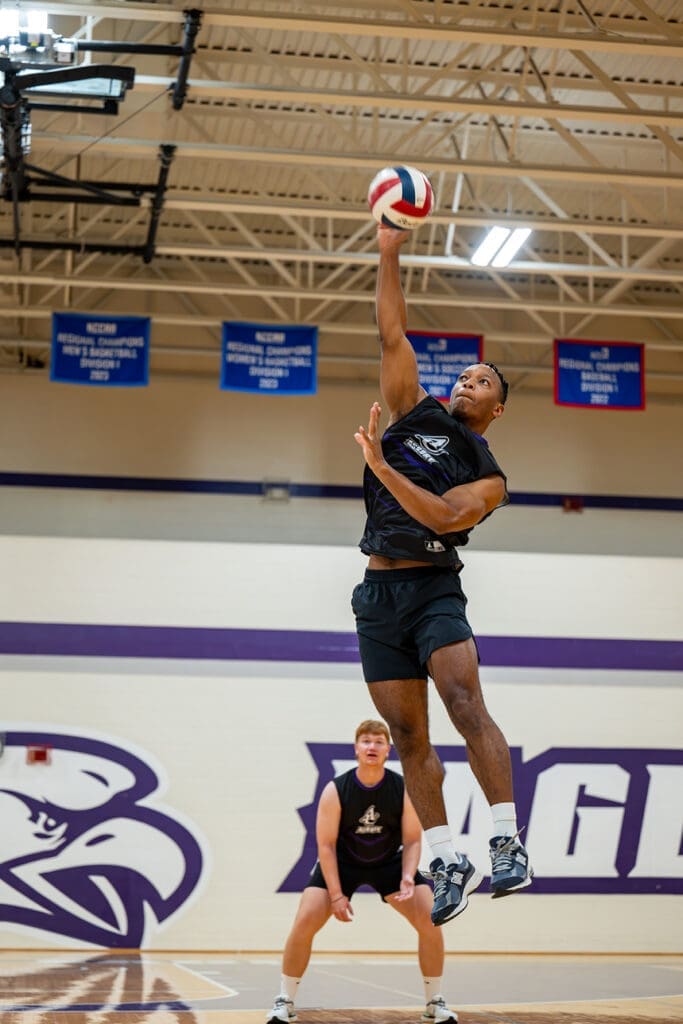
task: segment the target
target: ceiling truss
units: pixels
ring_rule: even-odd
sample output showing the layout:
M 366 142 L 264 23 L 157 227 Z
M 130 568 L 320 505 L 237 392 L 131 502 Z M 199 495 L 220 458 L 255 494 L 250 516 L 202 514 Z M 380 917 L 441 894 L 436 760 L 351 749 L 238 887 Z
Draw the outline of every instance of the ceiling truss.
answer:
M 75 204 L 69 195 L 25 204 L 22 251 L 12 251 L 12 211 L 0 203 L 0 370 L 45 373 L 52 310 L 148 313 L 154 320 L 152 372 L 214 376 L 222 319 L 318 323 L 321 334 L 321 380 L 376 380 L 377 353 L 372 311 L 377 250 L 365 200 L 368 181 L 381 166 L 399 163 L 415 164 L 430 174 L 438 199 L 436 213 L 411 239 L 402 258 L 412 327 L 478 331 L 485 335 L 486 354 L 509 372 L 514 387 L 549 391 L 554 336 L 645 342 L 649 401 L 680 399 L 683 375 L 683 13 L 676 0 L 575 0 L 489 3 L 485 0 L 353 0 L 334 6 L 261 0 L 203 5 L 183 108 L 176 110 L 171 97 L 177 71 L 168 55 L 182 40 L 187 5 L 171 0 L 154 3 L 30 3 L 51 13 L 51 26 L 97 52 L 98 39 L 159 48 L 159 54 L 112 52 L 111 63 L 135 66 L 135 85 L 116 119 L 46 110 L 33 113 L 31 158 L 54 175 L 68 175 L 85 183 L 152 180 L 161 145 L 176 147 L 162 200 L 141 193 L 137 209 Z M 468 261 L 487 226 L 531 227 L 533 234 L 517 259 L 506 269 L 481 270 Z M 156 216 L 157 236 L 151 263 L 142 260 L 150 213 Z

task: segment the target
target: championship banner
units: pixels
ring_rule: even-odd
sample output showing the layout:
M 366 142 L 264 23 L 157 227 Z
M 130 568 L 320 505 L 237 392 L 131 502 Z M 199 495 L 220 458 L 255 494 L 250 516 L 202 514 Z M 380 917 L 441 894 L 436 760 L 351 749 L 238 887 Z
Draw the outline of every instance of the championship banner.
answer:
M 315 395 L 317 388 L 317 326 L 277 326 L 238 322 L 224 322 L 222 332 L 221 389 L 245 392 L 296 395 Z
M 618 342 L 607 343 L 572 339 L 555 339 L 555 404 L 579 407 L 593 407 L 626 410 L 640 410 L 645 408 L 644 365 L 644 346 L 638 343 Z
M 146 317 L 136 317 L 73 313 L 52 313 L 52 347 L 50 371 L 50 380 L 58 382 L 111 386 L 146 386 L 149 379 L 149 353 L 150 319 Z
M 447 400 L 460 373 L 468 366 L 481 362 L 482 358 L 483 342 L 482 336 L 461 334 L 415 331 L 406 334 L 414 349 L 417 357 L 419 381 L 428 393 L 440 400 Z

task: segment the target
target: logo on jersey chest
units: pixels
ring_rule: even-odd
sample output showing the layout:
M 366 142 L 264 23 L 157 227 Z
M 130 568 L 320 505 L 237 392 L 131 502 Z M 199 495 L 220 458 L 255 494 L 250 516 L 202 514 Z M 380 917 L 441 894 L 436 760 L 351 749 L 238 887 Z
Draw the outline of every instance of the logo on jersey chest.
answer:
M 359 824 L 355 831 L 356 834 L 364 835 L 371 834 L 380 834 L 383 830 L 383 826 L 377 824 L 381 815 L 376 809 L 374 805 L 370 805 L 359 819 Z
M 410 437 L 405 440 L 404 444 L 417 454 L 425 461 L 429 463 L 435 463 L 436 459 L 434 457 L 448 450 L 449 439 L 447 436 L 421 435 L 417 435 L 414 437 Z

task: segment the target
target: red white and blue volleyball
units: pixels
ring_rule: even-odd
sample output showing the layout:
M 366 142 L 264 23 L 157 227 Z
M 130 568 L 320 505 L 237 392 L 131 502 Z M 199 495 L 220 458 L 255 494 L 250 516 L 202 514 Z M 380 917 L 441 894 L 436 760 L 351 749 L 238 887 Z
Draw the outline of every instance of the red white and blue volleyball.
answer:
M 413 167 L 401 165 L 382 169 L 373 179 L 368 189 L 368 202 L 373 216 L 379 223 L 398 229 L 414 229 L 428 217 L 434 207 L 434 194 L 428 178 L 424 173 Z

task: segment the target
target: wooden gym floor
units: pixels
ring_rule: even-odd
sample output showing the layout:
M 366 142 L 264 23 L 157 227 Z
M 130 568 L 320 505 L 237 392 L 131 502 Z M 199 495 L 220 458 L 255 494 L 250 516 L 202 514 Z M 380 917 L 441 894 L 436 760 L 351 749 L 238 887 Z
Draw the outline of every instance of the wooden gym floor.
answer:
M 258 1024 L 262 1024 L 279 986 L 280 957 L 273 955 L 158 953 L 66 953 L 59 951 L 4 951 L 0 951 L 0 1024 Z M 450 955 L 447 960 L 443 992 L 462 1024 L 672 1024 L 683 1023 L 683 956 L 551 956 Z M 419 1021 L 423 1005 L 422 983 L 414 956 L 370 954 L 315 955 L 299 990 L 298 1009 L 300 1024 L 407 1024 Z

